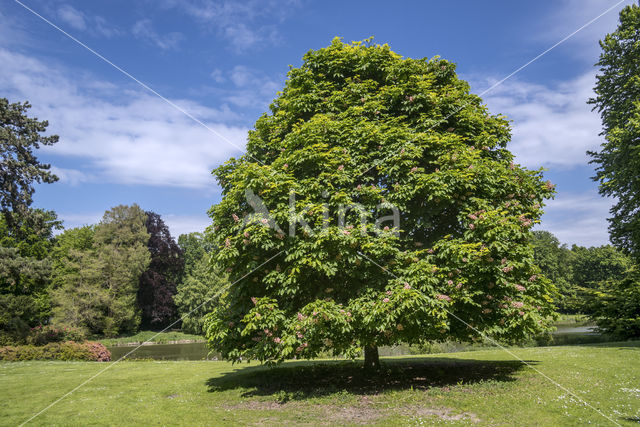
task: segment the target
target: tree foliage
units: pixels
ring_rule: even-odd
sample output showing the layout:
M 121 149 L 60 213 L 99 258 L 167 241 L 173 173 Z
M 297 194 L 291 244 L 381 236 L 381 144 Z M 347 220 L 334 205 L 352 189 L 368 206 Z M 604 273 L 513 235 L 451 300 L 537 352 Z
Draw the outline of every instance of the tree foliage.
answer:
M 506 146 L 511 134 L 506 118 L 489 113 L 479 97 L 470 93 L 468 84 L 457 78 L 454 64 L 443 59 L 405 59 L 384 46 L 356 42 L 346 45 L 336 38 L 329 47 L 306 53 L 302 67 L 290 69 L 284 89 L 248 135 L 247 154 L 214 170 L 222 189 L 222 201 L 210 210 L 214 225 L 207 235 L 217 246 L 213 260 L 229 273 L 232 285 L 206 323 L 210 345 L 228 359 L 257 359 L 270 362 L 293 357 L 313 357 L 325 350 L 354 357 L 363 347 L 373 353 L 378 346 L 449 338 L 477 340 L 479 331 L 510 342 L 543 331 L 553 308 L 553 289 L 534 264 L 529 238 L 531 226 L 539 220 L 544 199 L 553 195 L 553 185 L 542 181 L 541 171 L 529 171 L 515 164 Z M 270 216 L 253 212 L 246 195 L 255 194 L 270 211 Z M 389 213 L 394 206 L 399 212 L 399 228 L 376 221 Z M 298 222 L 295 233 L 285 234 Z
M 185 264 L 183 277 L 177 288 L 177 293 L 174 299 L 179 311 L 182 322 L 182 330 L 187 333 L 202 334 L 205 315 L 215 308 L 219 300 L 217 296 L 221 289 L 227 284 L 226 275 L 212 269 L 210 264 L 211 246 L 200 232 L 180 235 L 178 242 L 184 254 Z
M 598 288 L 589 290 L 588 309 L 591 316 L 602 331 L 621 339 L 640 338 L 640 273 L 637 266 L 633 266 L 623 277 L 602 282 Z
M 561 244 L 553 234 L 547 231 L 537 230 L 532 232 L 532 242 L 536 264 L 540 267 L 544 275 L 550 279 L 556 286 L 560 294 L 556 304 L 559 311 L 563 313 L 577 313 L 590 314 L 592 305 L 592 290 L 599 290 L 604 287 L 609 287 L 608 283 L 621 280 L 632 266 L 632 259 L 611 245 L 605 245 L 598 247 L 586 247 L 574 245 L 569 249 L 566 244 Z
M 64 256 L 58 261 L 60 266 L 56 271 L 56 282 L 63 284 L 53 291 L 54 311 L 54 323 L 85 328 L 90 332 L 112 336 L 121 333 L 136 331 L 140 323 L 140 313 L 136 303 L 140 275 L 146 270 L 150 262 L 150 257 L 147 245 L 149 238 L 145 225 L 146 215 L 136 204 L 129 206 L 119 205 L 107 211 L 91 236 L 88 229 L 65 232 L 59 239 L 69 250 L 60 250 Z M 92 245 L 89 250 L 84 249 L 90 240 Z
M 550 232 L 541 230 L 532 231 L 532 243 L 534 250 L 534 256 L 535 262 L 540 268 L 545 277 L 551 280 L 559 292 L 559 296 L 556 301 L 556 305 L 561 312 L 567 312 L 571 313 L 579 310 L 576 295 L 577 290 L 573 278 L 573 268 L 574 254 L 565 244 L 561 244 L 559 240 Z
M 148 268 L 140 277 L 140 283 L 138 293 L 138 304 L 141 310 L 142 318 L 142 325 L 146 327 L 159 328 L 169 325 L 176 318 L 177 310 L 173 299 L 176 292 L 176 283 L 181 276 L 184 266 L 184 261 L 182 251 L 171 235 L 167 226 L 158 214 L 148 211 L 146 215 L 146 229 L 150 236 L 147 245 L 151 257 L 151 261 Z
M 50 313 L 49 292 L 51 267 L 49 253 L 53 245 L 53 231 L 62 227 L 55 213 L 51 211 L 27 209 L 20 216 L 12 212 L 11 227 L 4 216 L 0 217 L 0 342 L 23 341 L 29 328 L 47 320 Z
M 623 250 L 633 253 L 640 260 L 640 173 L 640 94 L 640 6 L 631 5 L 624 8 L 620 13 L 620 23 L 617 29 L 600 42 L 602 52 L 597 64 L 600 68 L 595 89 L 596 97 L 589 101 L 601 115 L 605 140 L 599 152 L 589 152 L 596 167 L 595 180 L 600 182 L 599 191 L 603 196 L 614 197 L 618 200 L 612 208 L 609 229 L 612 243 Z
M 28 102 L 20 103 L 9 103 L 6 98 L 0 98 L 0 210 L 11 228 L 16 215 L 23 215 L 31 204 L 34 191 L 33 183 L 53 183 L 58 179 L 50 170 L 50 165 L 42 163 L 35 156 L 33 150 L 38 148 L 42 145 L 54 145 L 58 140 L 58 135 L 45 136 L 43 135 L 48 125 L 48 121 L 39 121 L 26 115 L 27 110 L 31 107 Z

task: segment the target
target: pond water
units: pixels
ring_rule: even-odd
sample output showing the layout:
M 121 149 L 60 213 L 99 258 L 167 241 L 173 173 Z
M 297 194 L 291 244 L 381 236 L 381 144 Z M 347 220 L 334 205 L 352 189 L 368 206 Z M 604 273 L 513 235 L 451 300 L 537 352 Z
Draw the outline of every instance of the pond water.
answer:
M 217 360 L 218 358 L 216 353 L 209 354 L 209 350 L 204 342 L 199 343 L 167 344 L 144 345 L 140 347 L 127 357 L 131 359 L 179 360 Z M 558 328 L 553 333 L 553 341 L 548 345 L 575 345 L 591 343 L 606 342 L 610 338 L 594 332 L 595 326 L 563 326 Z M 136 348 L 135 346 L 120 346 L 118 347 L 108 347 L 112 355 L 112 360 L 117 360 Z M 408 349 L 401 346 L 397 347 L 381 349 L 381 355 L 390 356 L 409 354 Z
M 216 354 L 209 354 L 209 350 L 203 341 L 198 343 L 170 344 L 163 344 L 145 345 L 141 346 L 127 357 L 129 359 L 145 359 L 168 360 L 216 360 Z M 117 347 L 107 347 L 111 354 L 111 360 L 117 360 L 136 348 L 135 346 L 121 346 Z

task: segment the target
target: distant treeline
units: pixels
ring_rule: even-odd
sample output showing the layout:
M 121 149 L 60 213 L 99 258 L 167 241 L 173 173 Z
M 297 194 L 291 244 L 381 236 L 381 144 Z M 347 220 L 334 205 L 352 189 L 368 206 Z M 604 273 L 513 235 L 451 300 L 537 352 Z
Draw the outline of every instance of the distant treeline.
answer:
M 208 260 L 211 248 L 201 233 L 182 234 L 176 243 L 160 216 L 153 212 L 145 212 L 135 204 L 131 206 L 117 206 L 107 211 L 98 224 L 68 229 L 55 237 L 54 231 L 62 228 L 54 212 L 32 209 L 12 217 L 11 227 L 5 217 L 0 217 L 0 251 L 3 261 L 0 266 L 0 344 L 23 343 L 33 327 L 43 324 L 79 328 L 89 335 L 110 336 L 133 333 L 141 329 L 160 329 L 174 324 L 187 332 L 202 333 L 201 317 L 212 309 L 213 300 L 208 301 L 224 281 L 210 271 Z

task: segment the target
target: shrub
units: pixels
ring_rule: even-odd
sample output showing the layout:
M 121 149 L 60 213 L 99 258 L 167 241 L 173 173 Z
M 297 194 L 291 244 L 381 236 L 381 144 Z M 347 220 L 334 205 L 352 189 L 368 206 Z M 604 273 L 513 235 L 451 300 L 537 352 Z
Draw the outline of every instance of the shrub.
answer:
M 26 339 L 27 344 L 39 346 L 54 342 L 72 341 L 76 342 L 80 342 L 84 341 L 86 337 L 84 331 L 78 328 L 68 327 L 56 327 L 48 325 L 46 326 L 38 326 L 31 329 L 29 334 Z
M 105 346 L 96 342 L 85 342 L 81 343 L 70 341 L 64 342 L 53 342 L 41 346 L 29 345 L 0 347 L 0 360 L 11 361 L 42 360 L 58 360 L 69 361 L 73 360 L 94 361 L 111 361 L 111 355 Z

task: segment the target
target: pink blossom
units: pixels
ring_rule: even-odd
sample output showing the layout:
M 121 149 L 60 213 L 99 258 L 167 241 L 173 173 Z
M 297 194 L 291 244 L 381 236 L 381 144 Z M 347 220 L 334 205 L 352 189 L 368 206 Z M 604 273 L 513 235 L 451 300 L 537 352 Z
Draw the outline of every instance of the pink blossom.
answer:
M 340 165 L 338 168 L 339 172 L 340 171 L 344 170 L 344 165 Z
M 463 287 L 462 283 L 458 283 L 456 286 L 456 289 L 461 289 L 462 285 Z
M 392 295 L 392 291 L 391 290 L 387 290 L 389 291 L 386 291 L 386 295 Z
M 232 213 L 232 217 L 235 222 L 238 222 L 239 221 L 239 217 L 234 213 L 233 215 Z
M 468 263 L 468 260 L 465 256 L 464 258 L 463 256 L 462 261 L 466 263 L 467 261 Z
M 282 340 L 278 337 L 276 337 L 272 340 L 276 343 L 279 344 L 281 341 Z
M 472 222 L 470 225 L 469 223 L 469 228 L 472 230 L 476 229 L 475 228 L 475 226 Z
M 404 289 L 408 290 L 411 289 L 411 286 L 409 285 L 410 284 L 405 282 L 404 287 Z
M 452 286 L 453 285 L 453 281 L 452 280 L 448 280 L 447 283 L 448 285 Z
M 362 189 L 362 185 L 359 184 L 357 187 L 357 190 L 361 190 Z
M 504 264 L 502 265 L 506 264 L 507 260 L 508 259 L 504 258 L 501 260 L 501 264 Z
M 437 299 L 442 300 L 451 301 L 451 298 L 449 296 L 442 294 L 438 294 L 437 297 Z
M 524 303 L 519 301 L 513 301 L 511 304 L 512 306 L 516 308 L 520 308 L 524 306 Z
M 243 244 L 245 245 L 247 245 L 251 242 L 247 239 L 243 239 Z
M 225 245 L 226 247 L 230 247 L 231 245 L 230 239 L 228 238 L 226 238 L 225 241 Z
M 513 162 L 512 161 L 509 165 L 509 168 L 513 170 L 514 168 L 515 170 L 515 166 Z
M 255 297 L 251 297 L 251 300 L 254 305 L 257 305 L 257 298 Z
M 477 218 L 478 217 L 474 214 L 469 214 L 468 217 L 469 218 L 473 220 L 476 220 Z
M 434 250 L 433 249 L 429 249 L 428 248 L 427 253 L 432 254 L 434 253 Z
M 419 169 L 417 167 L 413 167 L 411 170 L 412 173 L 417 171 Z
M 383 302 L 388 303 L 390 301 L 389 298 L 385 298 L 384 297 Z
M 532 275 L 528 280 L 531 282 L 535 281 L 537 279 L 537 275 Z
M 303 339 L 304 337 L 304 335 L 302 333 L 298 332 L 296 333 L 298 334 L 296 334 L 299 339 Z
M 546 181 L 545 186 L 546 188 L 550 190 L 554 188 L 556 186 L 550 182 L 552 181 L 547 180 L 549 181 Z
M 303 320 L 305 319 L 305 316 L 301 313 L 298 312 L 297 315 L 298 320 L 302 321 Z
M 360 100 L 363 104 L 366 100 L 363 96 Z
M 264 224 L 268 224 L 269 220 L 268 222 L 268 219 L 264 218 L 262 220 L 261 218 L 261 223 Z
M 351 317 L 352 316 L 350 312 L 347 312 L 346 315 L 347 317 Z
M 349 235 L 352 233 L 348 230 L 342 230 L 342 233 L 345 235 Z
M 414 101 L 414 97 L 413 96 L 409 96 L 408 98 L 409 102 L 413 102 Z
M 515 285 L 515 287 L 518 291 L 523 292 L 527 289 L 523 286 L 519 285 Z
M 387 226 L 385 226 L 383 230 L 385 231 L 389 231 L 389 227 Z
M 245 238 L 249 238 L 250 236 L 249 232 L 247 231 L 246 230 L 243 234 Z
M 288 164 L 285 163 L 283 166 L 283 169 L 287 169 L 288 168 Z
M 522 316 L 526 315 L 525 314 L 525 312 L 523 311 L 519 311 L 519 315 Z

